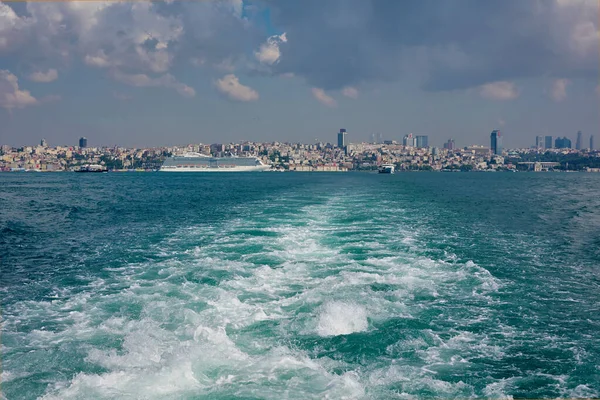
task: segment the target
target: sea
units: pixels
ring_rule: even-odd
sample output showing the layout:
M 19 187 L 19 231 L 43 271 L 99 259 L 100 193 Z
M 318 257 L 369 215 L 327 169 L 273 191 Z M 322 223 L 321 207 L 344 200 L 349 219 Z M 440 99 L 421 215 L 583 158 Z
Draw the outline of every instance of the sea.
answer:
M 346 173 L 246 173 L 212 174 L 116 173 L 98 174 L 50 173 L 0 173 L 1 399 L 307 399 L 536 398 L 600 398 L 600 173 L 399 173 L 391 175 L 350 171 Z

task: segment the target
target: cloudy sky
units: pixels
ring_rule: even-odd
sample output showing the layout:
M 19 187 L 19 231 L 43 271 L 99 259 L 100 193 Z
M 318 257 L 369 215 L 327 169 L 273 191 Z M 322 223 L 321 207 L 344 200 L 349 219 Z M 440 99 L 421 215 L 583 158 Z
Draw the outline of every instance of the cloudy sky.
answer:
M 350 142 L 368 140 L 373 132 L 387 139 L 401 139 L 405 133 L 427 134 L 434 146 L 454 137 L 458 145 L 488 144 L 490 130 L 502 129 L 507 147 L 532 146 L 536 135 L 566 135 L 574 139 L 577 129 L 600 137 L 599 32 L 598 0 L 231 0 L 213 1 L 189 0 L 160 2 L 0 2 L 0 144 L 34 144 L 45 137 L 50 145 L 75 144 L 79 136 L 87 136 L 90 145 L 146 146 L 239 141 L 334 141 L 338 128 L 347 128 Z

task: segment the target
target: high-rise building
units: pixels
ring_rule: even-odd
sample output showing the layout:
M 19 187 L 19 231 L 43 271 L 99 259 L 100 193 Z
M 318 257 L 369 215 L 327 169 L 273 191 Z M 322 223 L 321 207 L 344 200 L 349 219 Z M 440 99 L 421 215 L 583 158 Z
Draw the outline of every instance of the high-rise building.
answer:
M 47 143 L 46 139 L 41 139 L 40 146 L 45 147 L 47 147 Z
M 583 132 L 579 131 L 577 132 L 576 147 L 577 150 L 581 150 L 582 148 L 582 133 Z
M 419 148 L 427 148 L 428 146 L 428 136 L 424 135 L 419 135 L 415 137 L 416 143 L 416 147 Z
M 344 148 L 346 145 L 346 136 L 347 132 L 346 129 L 340 129 L 340 130 L 337 137 L 337 143 L 339 148 Z
M 549 149 L 553 148 L 553 137 L 551 136 L 545 136 L 545 149 Z
M 405 135 L 403 139 L 403 145 L 405 146 L 414 147 L 415 145 L 415 141 L 412 133 Z
M 503 151 L 502 143 L 502 139 L 501 132 L 498 130 L 493 130 L 491 134 L 490 135 L 491 143 L 491 147 L 490 145 L 491 150 L 494 155 L 502 155 L 502 149 Z
M 555 147 L 560 149 L 561 148 L 568 148 L 570 149 L 572 144 L 570 139 L 566 138 L 568 137 L 562 137 L 564 138 L 557 137 L 555 140 Z
M 87 138 L 85 137 L 81 137 L 79 140 L 79 147 L 82 148 L 86 148 L 87 146 Z
M 594 137 L 595 136 L 591 135 L 590 134 L 589 145 L 590 150 L 594 150 Z
M 450 150 L 454 150 L 455 148 L 455 144 L 454 139 L 450 139 L 445 143 L 444 144 L 444 149 Z
M 544 148 L 545 140 L 543 136 L 536 136 L 535 147 L 538 149 L 542 149 Z

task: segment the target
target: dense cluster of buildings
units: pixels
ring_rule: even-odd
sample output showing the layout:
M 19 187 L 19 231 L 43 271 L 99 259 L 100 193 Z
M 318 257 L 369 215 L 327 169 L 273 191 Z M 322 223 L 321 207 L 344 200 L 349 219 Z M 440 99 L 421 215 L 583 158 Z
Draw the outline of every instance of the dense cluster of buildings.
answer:
M 566 137 L 558 137 L 554 138 L 553 136 L 537 136 L 536 139 L 534 148 L 541 149 L 568 149 L 572 148 L 572 143 L 570 139 Z M 578 130 L 575 145 L 576 150 L 594 149 L 594 136 L 592 135 L 589 136 L 589 146 L 587 147 L 584 145 L 582 132 Z
M 590 148 L 582 149 L 582 132 L 577 133 L 576 149 L 571 149 L 571 141 L 565 137 L 537 136 L 535 146 L 529 149 L 503 150 L 503 134 L 497 130 L 491 131 L 489 147 L 475 145 L 457 148 L 453 139 L 448 140 L 442 148 L 429 146 L 428 136 L 408 134 L 404 136 L 401 143 L 379 137 L 372 143 L 348 143 L 346 129 L 342 129 L 337 133 L 337 144 L 323 143 L 306 144 L 273 142 L 269 143 L 246 142 L 225 144 L 194 144 L 183 146 L 137 149 L 117 147 L 89 147 L 86 137 L 79 138 L 78 146 L 62 146 L 50 147 L 44 139 L 39 146 L 27 146 L 16 148 L 0 146 L 0 171 L 70 171 L 87 164 L 98 164 L 115 171 L 150 171 L 158 169 L 166 157 L 193 152 L 215 157 L 234 156 L 254 156 L 277 169 L 293 171 L 338 171 L 375 169 L 382 164 L 394 164 L 397 170 L 468 171 L 490 171 L 523 169 L 542 170 L 565 169 L 563 160 L 567 160 L 566 170 L 570 168 L 567 161 L 582 158 L 583 162 L 570 161 L 573 169 L 595 170 L 599 167 L 600 155 L 593 148 L 593 135 L 589 139 Z

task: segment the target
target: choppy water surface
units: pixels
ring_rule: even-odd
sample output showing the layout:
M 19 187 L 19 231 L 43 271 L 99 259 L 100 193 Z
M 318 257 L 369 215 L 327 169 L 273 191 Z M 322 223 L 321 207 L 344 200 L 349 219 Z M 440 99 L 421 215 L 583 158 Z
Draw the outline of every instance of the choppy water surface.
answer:
M 220 175 L 104 174 L 0 174 L 0 246 L 2 314 L 2 397 L 9 399 L 228 399 L 300 399 L 464 397 L 600 397 L 600 174 L 540 174 L 414 173 L 390 175 L 359 173 L 337 174 L 265 173 Z

